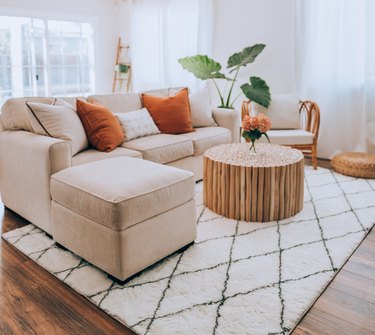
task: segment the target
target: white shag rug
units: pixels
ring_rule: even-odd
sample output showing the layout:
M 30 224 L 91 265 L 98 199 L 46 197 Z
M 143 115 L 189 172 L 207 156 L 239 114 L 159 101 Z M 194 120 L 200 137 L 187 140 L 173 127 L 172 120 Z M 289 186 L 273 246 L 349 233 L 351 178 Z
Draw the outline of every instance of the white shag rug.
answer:
M 194 245 L 182 252 L 174 254 L 150 268 L 124 285 L 113 282 L 107 275 L 72 253 L 59 247 L 42 231 L 31 224 L 4 234 L 3 238 L 68 285 L 138 334 L 192 334 L 286 334 L 290 333 L 315 300 L 366 235 L 375 222 L 375 180 L 357 179 L 341 175 L 329 170 L 320 168 L 316 171 L 305 167 L 305 201 L 303 210 L 295 216 L 279 222 L 261 223 L 250 223 L 232 220 L 217 215 L 202 206 L 202 183 L 197 185 L 197 198 L 198 236 Z

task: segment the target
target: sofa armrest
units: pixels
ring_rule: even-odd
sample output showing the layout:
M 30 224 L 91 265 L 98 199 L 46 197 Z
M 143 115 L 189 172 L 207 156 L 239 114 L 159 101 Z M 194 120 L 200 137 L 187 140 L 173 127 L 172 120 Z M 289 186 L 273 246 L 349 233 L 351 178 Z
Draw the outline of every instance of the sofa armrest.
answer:
M 220 126 L 228 129 L 231 130 L 232 138 L 232 143 L 236 143 L 240 142 L 240 126 L 241 128 L 240 113 L 236 110 L 232 109 L 220 108 L 213 108 L 212 111 L 213 117 L 217 124 Z
M 71 148 L 70 143 L 65 141 L 24 131 L 5 131 L 0 133 L 0 189 L 2 200 L 6 206 L 49 233 L 51 233 L 50 196 L 50 176 L 55 173 L 71 166 Z

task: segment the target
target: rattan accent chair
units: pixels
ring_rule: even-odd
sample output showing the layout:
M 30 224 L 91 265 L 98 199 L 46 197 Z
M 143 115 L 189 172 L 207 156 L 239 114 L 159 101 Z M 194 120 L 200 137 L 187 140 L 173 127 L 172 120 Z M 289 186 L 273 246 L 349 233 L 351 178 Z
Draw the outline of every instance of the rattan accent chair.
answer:
M 277 131 L 278 134 L 283 133 L 283 136 L 278 138 L 275 142 L 277 144 L 289 146 L 301 150 L 306 155 L 311 156 L 313 168 L 317 169 L 318 165 L 317 156 L 317 145 L 320 123 L 320 110 L 318 104 L 309 100 L 299 101 L 299 108 L 301 129 L 297 130 L 298 131 L 304 130 L 306 135 L 312 140 L 306 141 L 310 143 L 299 143 L 301 136 L 294 136 L 296 129 L 275 130 L 271 129 L 267 134 L 270 136 L 271 143 Z M 243 120 L 245 115 L 251 115 L 251 111 L 252 105 L 250 100 L 247 100 L 242 103 L 241 115 Z

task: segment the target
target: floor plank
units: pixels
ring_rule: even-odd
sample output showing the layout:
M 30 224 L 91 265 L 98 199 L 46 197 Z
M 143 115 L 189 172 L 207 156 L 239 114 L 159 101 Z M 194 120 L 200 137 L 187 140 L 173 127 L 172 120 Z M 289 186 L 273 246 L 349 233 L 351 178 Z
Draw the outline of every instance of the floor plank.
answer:
M 308 315 L 309 317 L 294 331 L 293 335 L 331 335 L 335 334 L 342 335 L 371 335 L 374 333 L 363 329 L 360 329 L 344 320 L 339 320 L 335 317 L 331 315 L 321 311 L 315 308 L 313 308 Z
M 375 280 L 375 261 L 372 261 L 368 259 L 364 258 L 361 257 L 356 254 L 354 254 L 350 259 L 350 261 L 346 264 L 345 269 L 345 270 L 353 273 L 357 273 L 361 274 L 362 277 L 365 277 L 370 279 Z M 370 234 L 371 237 L 374 234 Z
M 375 305 L 367 301 L 329 287 L 328 287 L 322 296 L 315 305 L 316 308 L 321 311 L 334 316 L 339 319 L 347 322 L 359 328 L 370 332 L 375 330 Z
M 374 249 L 375 251 L 375 243 L 368 243 L 367 239 L 362 242 L 361 246 L 357 249 L 356 254 L 357 256 L 362 258 L 371 262 L 374 262 L 375 260 Z
M 331 283 L 330 287 L 336 290 L 356 298 L 362 299 L 366 301 L 375 305 L 375 280 L 370 279 L 362 276 L 361 274 L 357 274 L 346 270 L 347 269 L 341 269 L 341 275 L 337 276 L 333 282 Z M 374 316 L 375 319 L 375 313 Z

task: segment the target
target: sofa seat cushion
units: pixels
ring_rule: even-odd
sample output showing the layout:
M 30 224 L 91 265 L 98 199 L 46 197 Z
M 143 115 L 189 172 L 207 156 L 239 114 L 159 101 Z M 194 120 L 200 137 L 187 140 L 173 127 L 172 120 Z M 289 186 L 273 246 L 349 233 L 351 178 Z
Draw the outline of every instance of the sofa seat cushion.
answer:
M 314 136 L 312 133 L 302 129 L 293 129 L 291 130 L 271 130 L 267 132 L 268 137 L 269 136 L 271 143 L 275 144 L 284 145 L 304 145 L 313 144 Z M 259 142 L 267 143 L 267 140 L 263 135 Z
M 158 163 L 164 164 L 173 161 L 189 156 L 193 155 L 194 152 L 192 140 L 186 137 L 176 135 L 164 134 L 159 134 L 135 139 L 128 142 L 124 142 L 121 146 L 129 149 L 138 151 L 142 153 L 144 159 Z
M 128 149 L 121 147 L 116 147 L 113 151 L 109 152 L 102 152 L 95 149 L 89 149 L 81 152 L 72 157 L 72 166 L 74 166 L 92 162 L 105 159 L 117 157 L 126 157 L 143 158 L 142 153 L 137 151 Z
M 194 175 L 190 172 L 143 160 L 127 157 L 118 157 L 81 165 L 62 170 L 51 177 L 51 194 L 54 201 L 67 208 L 102 225 L 118 231 L 123 230 L 138 223 L 184 204 L 194 198 Z
M 220 127 L 204 127 L 202 128 L 196 128 L 195 132 L 183 134 L 178 136 L 189 138 L 193 142 L 194 152 L 194 157 L 202 154 L 211 147 L 221 144 L 231 143 L 231 131 L 226 128 Z

